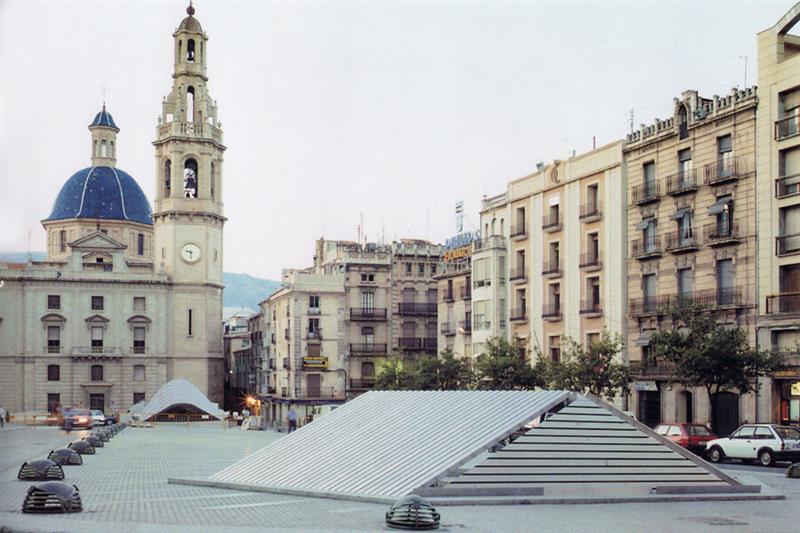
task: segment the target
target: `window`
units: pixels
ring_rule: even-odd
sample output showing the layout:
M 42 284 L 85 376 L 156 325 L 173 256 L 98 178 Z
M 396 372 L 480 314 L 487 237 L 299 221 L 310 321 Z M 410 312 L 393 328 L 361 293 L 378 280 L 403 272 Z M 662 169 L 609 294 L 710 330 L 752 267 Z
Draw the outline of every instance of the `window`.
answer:
M 187 331 L 188 336 L 192 336 L 193 332 L 193 316 L 192 309 L 188 309 Z
M 586 346 L 587 348 L 592 346 L 598 342 L 600 341 L 600 333 L 595 332 L 593 333 L 587 333 L 586 336 Z
M 216 172 L 216 168 L 215 163 L 211 163 L 210 187 L 210 195 L 213 200 L 215 197 L 215 192 Z
M 142 312 L 146 310 L 146 298 L 144 297 L 135 297 L 137 296 L 133 297 L 133 310 L 135 311 Z
M 453 300 L 453 280 L 448 278 L 447 283 L 447 288 L 445 296 L 445 300 Z
M 103 353 L 103 326 L 92 326 L 91 329 L 91 353 Z
M 781 208 L 779 212 L 779 225 L 778 250 L 779 255 L 794 253 L 800 251 L 800 206 L 795 205 L 790 207 Z
M 754 434 L 754 439 L 761 440 L 769 440 L 774 438 L 771 430 L 767 427 L 756 427 Z
M 163 179 L 165 196 L 168 197 L 171 195 L 171 162 L 169 159 L 164 162 Z
M 47 370 L 47 381 L 60 381 L 60 365 L 48 365 Z
M 320 330 L 320 320 L 317 318 L 312 318 L 308 319 L 308 327 L 309 333 L 318 333 Z
M 656 195 L 656 185 L 655 162 L 648 162 L 643 165 L 643 197 L 648 198 Z
M 777 185 L 776 196 L 781 197 L 795 195 L 800 193 L 800 147 L 796 147 L 788 149 L 781 150 L 779 154 L 779 180 Z
M 676 123 L 678 127 L 680 140 L 688 138 L 688 113 L 685 105 L 681 105 L 678 110 Z
M 102 296 L 91 296 L 91 309 L 94 310 L 103 310 L 104 308 L 104 297 Z
M 559 241 L 554 241 L 549 243 L 549 270 L 552 271 L 560 269 L 560 245 Z
M 144 255 L 144 234 L 140 233 L 138 234 L 137 235 L 137 255 L 142 256 Z
M 732 140 L 731 134 L 717 138 L 717 147 L 718 153 L 717 155 L 718 177 L 727 177 L 731 175 L 733 171 L 733 163 Z
M 554 204 L 549 206 L 548 219 L 548 226 L 554 226 L 560 224 L 560 220 L 559 203 Z
M 66 252 L 67 238 L 67 233 L 64 229 L 59 232 L 59 248 L 60 252 Z
M 423 263 L 418 263 L 418 275 L 420 276 L 424 276 L 425 274 L 425 264 Z
M 681 304 L 687 302 L 691 299 L 694 290 L 693 279 L 693 270 L 690 268 L 677 269 L 677 275 L 678 295 Z
M 601 297 L 600 296 L 600 282 L 599 277 L 589 277 L 586 281 L 587 293 L 586 295 L 591 311 L 597 311 L 600 306 Z
M 692 164 L 692 158 L 691 149 L 687 148 L 679 151 L 678 154 L 678 180 L 681 188 L 691 180 Z
M 146 354 L 146 327 L 133 327 L 133 354 Z
M 551 309 L 549 310 L 555 315 L 559 315 L 561 311 L 560 310 L 560 284 L 557 283 L 549 285 L 549 301 Z
M 60 353 L 60 326 L 47 326 L 47 353 Z
M 321 344 L 313 344 L 313 343 L 307 345 L 307 355 L 310 357 L 317 357 L 321 356 Z
M 431 273 L 431 275 L 435 275 L 437 271 L 437 264 L 435 263 L 431 263 L 430 267 Z
M 187 49 L 186 60 L 189 62 L 194 62 L 195 58 L 195 42 L 192 38 L 187 41 Z
M 683 246 L 691 244 L 693 238 L 692 217 L 692 213 L 687 208 L 677 220 L 678 230 L 678 244 Z
M 405 265 L 405 272 L 407 275 L 411 275 L 412 273 L 412 263 L 408 262 L 407 262 L 403 264 Z
M 415 302 L 416 296 L 416 290 L 412 287 L 407 287 L 403 289 L 402 296 L 402 302 L 407 303 L 411 303 Z
M 55 413 L 59 411 L 60 405 L 60 393 L 47 393 L 47 407 L 48 413 Z
M 599 259 L 599 238 L 597 233 L 591 233 L 587 235 L 587 256 L 589 264 L 596 264 Z
M 437 303 L 438 296 L 438 292 L 436 288 L 429 288 L 427 291 L 427 302 L 433 304 Z
M 145 393 L 141 392 L 134 392 L 133 395 L 133 403 L 135 404 L 146 401 L 145 400 Z
M 651 253 L 657 251 L 657 246 L 658 244 L 656 232 L 656 218 L 649 218 L 643 230 L 644 252 L 647 253 Z
M 717 303 L 720 305 L 727 305 L 735 303 L 734 298 L 734 280 L 733 263 L 732 259 L 717 260 Z
M 365 291 L 361 293 L 361 304 L 363 309 L 374 309 L 374 292 L 369 291 Z
M 184 181 L 183 198 L 197 198 L 199 187 L 198 164 L 193 158 L 188 158 L 184 164 Z
M 733 439 L 752 439 L 754 435 L 755 426 L 744 426 L 731 437 Z
M 586 194 L 587 204 L 588 208 L 587 213 L 593 213 L 597 212 L 599 207 L 598 198 L 598 184 L 593 184 L 588 186 L 587 185 Z
M 145 365 L 133 365 L 133 381 L 145 381 L 146 375 Z
M 60 309 L 60 296 L 58 295 L 48 295 L 47 298 L 48 309 L 54 310 Z
M 645 311 L 650 311 L 654 310 L 656 303 L 656 278 L 655 274 L 647 274 L 642 277 L 643 285 L 642 283 Z
M 309 298 L 309 308 L 314 309 L 318 309 L 320 306 L 320 299 L 319 295 L 310 295 Z
M 681 436 L 682 434 L 680 427 L 678 426 L 673 425 L 672 427 L 671 425 L 667 433 L 667 436 Z
M 550 358 L 552 362 L 560 362 L 560 336 L 556 335 L 557 336 L 549 336 L 549 348 Z
M 361 276 L 361 281 L 366 283 L 367 282 L 372 283 L 370 282 L 374 282 L 374 274 L 368 274 L 362 273 Z
M 374 363 L 367 361 L 362 363 L 361 368 L 361 374 L 362 378 L 374 378 L 375 374 Z
M 102 365 L 91 365 L 91 381 L 103 381 L 104 374 Z

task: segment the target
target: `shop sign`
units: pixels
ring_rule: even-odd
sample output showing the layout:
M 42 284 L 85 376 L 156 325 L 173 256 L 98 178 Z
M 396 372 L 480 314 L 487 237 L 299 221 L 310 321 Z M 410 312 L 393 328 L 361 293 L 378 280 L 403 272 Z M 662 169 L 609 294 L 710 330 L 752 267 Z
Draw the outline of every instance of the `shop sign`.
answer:
M 633 381 L 633 385 L 635 390 L 640 391 L 658 391 L 657 384 L 653 381 Z
M 474 232 L 467 232 L 461 233 L 445 241 L 443 259 L 446 262 L 454 261 L 466 258 L 470 256 L 472 251 L 472 243 L 480 238 L 480 233 L 476 231 Z
M 800 396 L 800 381 L 796 382 L 791 383 L 790 394 L 793 396 Z
M 464 247 L 452 250 L 448 250 L 443 253 L 443 261 L 448 262 L 454 261 L 468 257 L 471 255 L 471 246 Z

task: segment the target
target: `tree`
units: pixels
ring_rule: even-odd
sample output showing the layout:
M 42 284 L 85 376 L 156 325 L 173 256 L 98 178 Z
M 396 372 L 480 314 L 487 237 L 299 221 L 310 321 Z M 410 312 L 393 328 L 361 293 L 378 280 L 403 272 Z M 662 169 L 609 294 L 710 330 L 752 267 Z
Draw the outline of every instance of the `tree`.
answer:
M 532 367 L 526 356 L 526 351 L 517 337 L 511 343 L 501 338 L 489 338 L 486 344 L 486 352 L 480 355 L 477 362 L 477 366 L 480 388 L 492 390 L 527 390 L 546 386 L 547 382 L 545 367 L 538 362 L 536 367 Z
M 628 365 L 615 361 L 623 346 L 623 338 L 618 334 L 611 335 L 604 329 L 600 339 L 586 346 L 580 344 L 568 336 L 562 340 L 562 361 L 548 363 L 550 384 L 552 388 L 569 390 L 612 399 L 622 390 L 626 389 L 631 380 L 630 370 Z
M 398 359 L 390 359 L 384 364 L 376 378 L 374 388 L 377 390 L 411 390 L 415 388 L 416 380 L 416 376 L 413 369 L 407 367 Z
M 440 358 L 428 358 L 420 360 L 415 369 L 416 388 L 420 390 L 467 390 L 473 388 L 475 381 L 475 375 L 467 359 L 456 359 L 449 348 L 441 352 Z
M 692 304 L 671 309 L 669 313 L 672 321 L 672 330 L 660 330 L 650 339 L 655 358 L 674 363 L 676 379 L 688 387 L 701 387 L 706 390 L 711 409 L 710 423 L 713 427 L 715 395 L 723 391 L 737 391 L 742 395 L 756 390 L 756 381 L 758 377 L 770 375 L 784 367 L 780 354 L 755 350 L 749 346 L 745 331 L 739 327 L 731 328 L 718 324 L 718 314 Z

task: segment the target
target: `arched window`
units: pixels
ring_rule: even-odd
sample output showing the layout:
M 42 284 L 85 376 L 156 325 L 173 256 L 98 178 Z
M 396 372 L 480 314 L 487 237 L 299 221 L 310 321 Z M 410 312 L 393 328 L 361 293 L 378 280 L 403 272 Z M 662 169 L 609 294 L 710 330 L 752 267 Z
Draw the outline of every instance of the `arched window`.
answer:
M 195 198 L 197 197 L 199 181 L 198 172 L 198 166 L 196 160 L 190 158 L 186 160 L 184 167 L 184 198 Z
M 363 344 L 373 344 L 374 338 L 374 327 L 362 327 L 361 331 L 363 339 Z
M 215 194 L 216 172 L 216 168 L 214 163 L 212 161 L 211 165 L 210 186 L 210 196 L 213 200 L 215 198 Z
M 195 58 L 195 42 L 192 38 L 187 41 L 187 54 L 186 58 L 188 62 L 194 62 Z
M 106 140 L 102 140 L 100 146 L 100 156 L 103 157 L 108 157 L 108 148 Z
M 494 235 L 496 234 L 495 229 L 495 219 L 493 219 L 491 223 L 491 234 Z
M 182 42 L 183 41 L 179 40 L 178 45 L 178 56 L 176 62 L 179 61 L 182 54 Z
M 169 197 L 171 194 L 171 160 L 167 159 L 164 163 L 163 180 L 165 193 L 164 196 Z
M 504 220 L 502 217 L 500 220 L 500 234 L 503 235 L 504 233 Z
M 194 122 L 195 104 L 195 92 L 193 87 L 189 86 L 187 90 L 187 97 L 186 122 Z
M 369 361 L 364 361 L 361 366 L 361 372 L 362 378 L 373 378 L 375 375 L 374 363 Z
M 679 132 L 679 139 L 684 139 L 688 137 L 688 115 L 687 110 L 685 105 L 680 105 L 677 115 L 677 124 Z

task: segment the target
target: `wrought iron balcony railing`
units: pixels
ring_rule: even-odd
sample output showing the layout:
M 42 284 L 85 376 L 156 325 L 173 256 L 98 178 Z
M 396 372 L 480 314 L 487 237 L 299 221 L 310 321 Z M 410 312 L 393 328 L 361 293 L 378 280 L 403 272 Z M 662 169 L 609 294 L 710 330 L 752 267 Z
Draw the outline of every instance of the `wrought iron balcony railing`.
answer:
M 766 314 L 772 314 L 795 313 L 800 313 L 800 292 L 792 291 L 794 292 L 784 292 L 777 294 L 766 296 Z
M 658 256 L 662 254 L 662 241 L 661 236 L 658 235 L 641 239 L 631 240 L 631 257 L 638 259 L 644 259 Z
M 542 310 L 542 318 L 547 319 L 554 320 L 561 319 L 562 315 L 562 309 L 560 303 L 554 304 L 544 304 Z
M 527 235 L 526 226 L 523 220 L 511 226 L 509 235 L 511 239 L 512 238 L 523 237 Z
M 364 307 L 360 308 L 350 308 L 350 320 L 355 321 L 385 321 L 387 318 L 387 308 L 379 308 Z
M 580 210 L 579 217 L 580 220 L 589 221 L 589 219 L 593 219 L 602 217 L 602 204 L 598 201 L 593 202 L 589 202 L 580 206 Z
M 398 305 L 398 314 L 403 315 L 416 315 L 435 316 L 437 313 L 437 302 L 400 302 Z
M 781 140 L 800 134 L 800 114 L 796 113 L 781 119 L 775 122 L 775 140 Z
M 715 185 L 738 179 L 748 172 L 749 166 L 745 157 L 735 157 L 728 160 L 720 160 L 714 163 L 708 164 L 704 166 L 704 183 L 708 185 Z
M 670 252 L 677 253 L 694 250 L 698 248 L 698 240 L 692 230 L 677 230 L 666 234 L 665 243 L 665 249 Z
M 388 346 L 386 343 L 350 343 L 350 356 L 377 356 L 386 355 Z
M 526 307 L 518 307 L 510 309 L 509 319 L 511 322 L 522 321 L 527 319 L 526 311 Z
M 671 175 L 666 178 L 666 192 L 668 195 L 675 196 L 691 192 L 696 191 L 698 187 L 696 176 L 696 169 L 690 169 L 690 170 Z
M 775 188 L 775 197 L 779 199 L 794 196 L 800 193 L 800 174 L 795 174 L 776 179 Z
M 584 253 L 580 255 L 579 268 L 583 269 L 598 268 L 602 266 L 601 255 L 598 251 L 597 253 L 591 252 L 593 253 Z
M 603 313 L 602 303 L 600 300 L 588 299 L 581 302 L 580 313 L 582 315 L 599 315 Z
M 632 191 L 632 201 L 634 204 L 641 205 L 659 200 L 660 196 L 660 182 L 657 180 L 652 182 L 633 186 Z
M 775 237 L 776 255 L 779 256 L 794 254 L 800 252 L 800 233 L 791 234 Z

